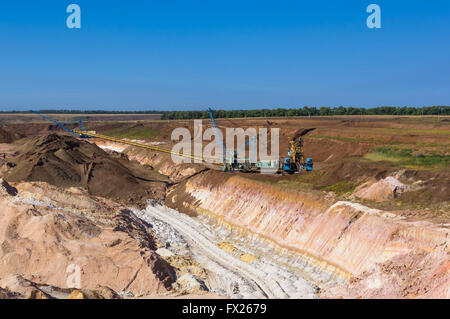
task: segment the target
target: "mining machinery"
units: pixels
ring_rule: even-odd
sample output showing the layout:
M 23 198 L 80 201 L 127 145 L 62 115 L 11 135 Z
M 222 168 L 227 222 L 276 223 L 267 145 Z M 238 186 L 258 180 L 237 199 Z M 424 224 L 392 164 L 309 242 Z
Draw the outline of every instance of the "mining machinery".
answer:
M 304 155 L 303 146 L 303 136 L 316 129 L 314 128 L 298 130 L 293 137 L 289 142 L 288 157 L 284 159 L 282 167 L 283 171 L 291 174 L 303 170 L 308 171 L 312 171 L 313 167 L 313 161 L 310 157 L 305 159 Z

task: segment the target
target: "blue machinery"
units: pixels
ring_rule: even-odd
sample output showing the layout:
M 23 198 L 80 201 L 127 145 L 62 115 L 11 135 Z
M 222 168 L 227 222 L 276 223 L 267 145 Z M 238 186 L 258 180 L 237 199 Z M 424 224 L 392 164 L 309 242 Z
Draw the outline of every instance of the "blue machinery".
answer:
M 303 142 L 303 136 L 316 129 L 314 128 L 297 131 L 292 139 L 289 141 L 290 145 L 288 152 L 288 157 L 284 159 L 282 167 L 283 171 L 291 174 L 302 170 L 312 171 L 313 167 L 313 159 L 309 158 L 304 159 Z
M 64 126 L 58 122 L 51 119 L 35 111 L 31 111 L 42 118 L 55 124 L 71 134 L 77 137 L 81 137 L 80 135 L 69 129 Z
M 60 123 L 45 116 L 35 111 L 31 111 L 42 118 L 55 124 L 63 129 L 76 137 L 81 138 L 90 138 L 90 136 L 85 134 L 79 134 L 70 129 L 66 127 Z M 79 125 L 80 131 L 88 131 L 85 128 L 82 123 L 82 122 L 81 118 L 79 121 Z
M 226 149 L 224 141 L 220 130 L 219 129 L 215 121 L 211 108 L 208 108 L 208 110 L 211 122 L 214 129 L 216 133 L 216 138 L 218 143 L 220 143 L 222 147 L 223 157 L 223 163 L 222 170 L 224 171 L 228 171 L 228 167 L 226 161 Z M 222 137 L 222 138 L 219 142 L 218 136 Z

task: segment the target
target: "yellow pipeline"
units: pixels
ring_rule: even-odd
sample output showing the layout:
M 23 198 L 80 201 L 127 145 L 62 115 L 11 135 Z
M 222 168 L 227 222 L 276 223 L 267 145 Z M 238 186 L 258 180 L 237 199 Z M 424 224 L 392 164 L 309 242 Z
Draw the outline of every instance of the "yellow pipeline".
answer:
M 99 134 L 89 131 L 85 131 L 74 129 L 74 132 L 80 135 L 85 135 L 106 140 L 112 141 L 120 143 L 134 146 L 154 151 L 172 154 L 182 157 L 194 159 L 204 162 L 206 161 L 203 158 L 191 155 L 186 155 L 182 153 L 178 153 L 168 149 L 161 148 L 156 146 L 152 146 L 138 143 L 118 138 L 103 135 Z M 217 162 L 211 162 L 211 164 L 222 166 L 224 164 Z

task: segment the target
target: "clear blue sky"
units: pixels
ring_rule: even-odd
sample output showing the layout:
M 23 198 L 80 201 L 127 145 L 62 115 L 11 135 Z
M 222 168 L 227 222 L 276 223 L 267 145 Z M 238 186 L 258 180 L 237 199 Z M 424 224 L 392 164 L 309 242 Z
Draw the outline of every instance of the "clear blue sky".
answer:
M 356 106 L 370 107 L 384 105 L 450 105 L 450 0 L 371 0 L 271 1 L 229 0 L 139 1 L 65 0 L 28 1 L 16 0 L 0 2 L 0 108 L 22 110 L 45 108 L 108 109 L 114 110 L 171 109 L 199 109 L 209 106 L 222 109 L 241 108 L 316 106 Z M 82 11 L 82 30 L 71 30 L 66 27 L 66 7 L 71 3 L 80 4 Z M 366 6 L 372 3 L 380 4 L 382 11 L 382 30 L 366 28 Z

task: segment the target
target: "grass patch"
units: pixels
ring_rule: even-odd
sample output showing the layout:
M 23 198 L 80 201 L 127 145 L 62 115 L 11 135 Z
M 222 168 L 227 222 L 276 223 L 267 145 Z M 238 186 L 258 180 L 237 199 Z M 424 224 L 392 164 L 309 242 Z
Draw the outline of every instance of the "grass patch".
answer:
M 103 131 L 102 134 L 118 138 L 139 139 L 149 139 L 157 137 L 159 135 L 159 131 L 147 127 L 137 126 L 139 127 L 123 128 L 123 127 L 115 129 L 111 129 Z
M 386 127 L 382 128 L 375 128 L 372 130 L 377 131 L 384 132 L 388 132 L 392 133 L 393 132 L 398 135 L 418 134 L 419 135 L 450 135 L 450 130 L 444 129 L 406 129 L 391 127 Z
M 333 192 L 338 195 L 341 196 L 347 193 L 352 191 L 356 188 L 357 184 L 349 181 L 344 180 L 328 186 L 320 187 L 320 190 L 325 191 L 329 191 Z
M 425 155 L 421 153 L 417 154 L 413 154 L 413 151 L 410 149 L 400 149 L 393 147 L 379 147 L 373 152 L 365 155 L 365 159 L 366 158 L 373 161 L 388 161 L 396 163 L 400 165 L 407 166 L 432 167 L 445 167 L 449 166 L 450 162 L 450 156 L 433 153 L 428 155 Z
M 450 135 L 450 131 L 448 130 L 429 129 L 407 129 L 406 132 L 409 133 L 427 134 L 434 135 Z
M 371 143 L 375 142 L 375 139 L 373 138 L 362 138 L 344 137 L 339 136 L 321 135 L 311 135 L 310 138 L 321 138 L 338 140 L 342 141 L 355 142 L 366 142 Z

